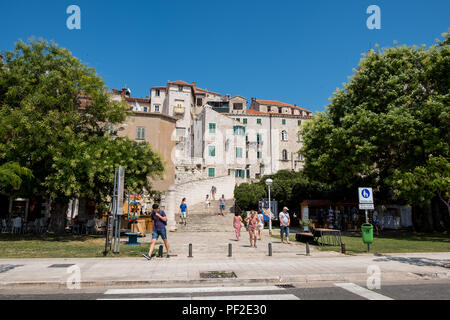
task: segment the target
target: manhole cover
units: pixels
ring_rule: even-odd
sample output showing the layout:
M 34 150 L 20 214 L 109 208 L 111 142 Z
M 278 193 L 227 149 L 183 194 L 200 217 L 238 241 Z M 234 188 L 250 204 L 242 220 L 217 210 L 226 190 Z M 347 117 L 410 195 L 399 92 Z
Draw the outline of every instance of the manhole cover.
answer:
M 24 265 L 0 265 L 0 273 L 4 273 L 19 267 L 21 267 Z
M 74 266 L 74 264 L 54 264 L 48 267 L 49 268 L 68 268 L 72 266 Z
M 286 284 L 284 285 L 277 285 L 277 287 L 285 289 L 292 289 L 296 287 L 290 284 Z
M 205 279 L 211 279 L 230 278 L 237 278 L 236 274 L 234 272 L 218 271 L 211 271 L 209 272 L 204 272 L 200 273 L 200 278 Z

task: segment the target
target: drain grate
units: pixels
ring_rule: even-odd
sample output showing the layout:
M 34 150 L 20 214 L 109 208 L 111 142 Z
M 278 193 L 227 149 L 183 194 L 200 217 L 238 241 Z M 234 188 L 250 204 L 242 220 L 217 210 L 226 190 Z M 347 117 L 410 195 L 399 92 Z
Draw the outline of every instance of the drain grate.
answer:
M 295 287 L 294 285 L 290 284 L 286 284 L 282 285 L 277 285 L 277 287 L 285 289 L 294 289 Z
M 0 273 L 5 273 L 16 268 L 24 266 L 22 265 L 0 265 Z
M 210 271 L 208 272 L 204 272 L 200 273 L 200 278 L 203 279 L 213 279 L 232 278 L 237 278 L 236 274 L 234 272 L 220 271 Z
M 48 267 L 49 268 L 68 268 L 72 266 L 74 266 L 74 264 L 54 264 Z

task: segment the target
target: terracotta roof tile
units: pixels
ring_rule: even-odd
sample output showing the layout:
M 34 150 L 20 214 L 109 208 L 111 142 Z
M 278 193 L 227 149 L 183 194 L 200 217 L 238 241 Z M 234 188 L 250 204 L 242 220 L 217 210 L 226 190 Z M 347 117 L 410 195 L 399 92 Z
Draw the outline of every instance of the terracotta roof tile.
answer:
M 279 101 L 271 100 L 256 100 L 257 103 L 267 105 L 281 106 L 285 106 L 299 109 L 304 111 L 311 112 L 313 111 L 311 111 L 301 107 L 285 103 Z

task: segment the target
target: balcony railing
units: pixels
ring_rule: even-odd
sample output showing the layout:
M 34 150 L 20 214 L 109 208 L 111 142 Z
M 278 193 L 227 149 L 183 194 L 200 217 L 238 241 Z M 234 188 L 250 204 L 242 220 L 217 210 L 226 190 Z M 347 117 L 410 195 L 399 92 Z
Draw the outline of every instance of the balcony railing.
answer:
M 174 114 L 177 115 L 181 115 L 185 114 L 185 107 L 178 107 L 178 106 L 174 108 Z

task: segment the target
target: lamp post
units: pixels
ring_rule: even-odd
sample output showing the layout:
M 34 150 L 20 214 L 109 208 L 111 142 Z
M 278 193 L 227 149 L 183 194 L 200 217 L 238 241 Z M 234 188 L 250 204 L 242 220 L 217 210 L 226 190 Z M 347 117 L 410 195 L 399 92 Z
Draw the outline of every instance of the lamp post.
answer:
M 269 213 L 273 213 L 271 211 L 271 192 L 270 194 L 271 188 L 270 190 L 272 183 L 273 185 L 273 180 L 271 179 L 267 179 L 266 182 L 267 187 L 268 185 L 268 189 L 269 205 Z M 269 233 L 271 237 L 272 235 L 272 217 L 270 214 L 269 219 Z

